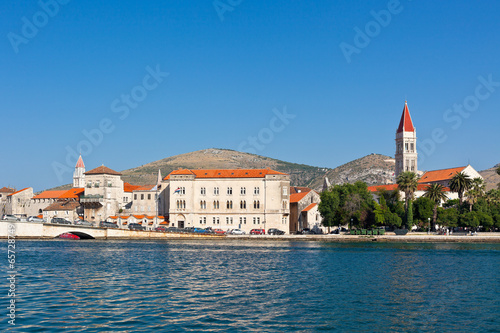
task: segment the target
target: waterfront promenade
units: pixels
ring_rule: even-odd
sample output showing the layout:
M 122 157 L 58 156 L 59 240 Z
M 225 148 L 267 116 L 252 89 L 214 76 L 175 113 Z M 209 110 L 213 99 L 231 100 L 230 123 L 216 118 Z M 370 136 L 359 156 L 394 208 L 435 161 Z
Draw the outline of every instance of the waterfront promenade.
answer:
M 239 239 L 258 240 L 281 241 L 311 241 L 334 242 L 438 242 L 461 243 L 500 243 L 500 233 L 487 232 L 479 233 L 473 236 L 463 233 L 456 233 L 448 236 L 423 233 L 410 233 L 406 235 L 399 235 L 389 232 L 384 235 L 373 236 L 363 235 L 346 235 L 342 234 L 338 235 L 329 234 L 319 235 L 278 235 L 220 235 L 196 233 L 174 233 L 150 231 L 141 231 L 124 229 L 102 228 L 89 227 L 70 225 L 63 225 L 43 223 L 13 222 L 2 221 L 0 224 L 0 239 L 4 239 L 8 238 L 8 230 L 9 226 L 15 228 L 15 235 L 16 239 L 53 239 L 64 233 L 72 233 L 84 239 L 123 239 L 140 240 L 163 239 L 188 239 L 192 238 L 199 239 L 220 239 L 232 240 Z

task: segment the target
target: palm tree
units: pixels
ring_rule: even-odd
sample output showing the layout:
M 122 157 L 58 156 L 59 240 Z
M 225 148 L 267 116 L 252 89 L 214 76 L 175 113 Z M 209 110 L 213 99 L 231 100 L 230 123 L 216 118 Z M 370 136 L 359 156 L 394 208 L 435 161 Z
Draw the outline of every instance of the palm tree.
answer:
M 485 193 L 485 187 L 484 180 L 481 178 L 477 177 L 477 178 L 472 179 L 471 184 L 469 191 L 464 194 L 467 196 L 467 202 L 469 203 L 470 207 L 470 211 L 472 211 L 473 205 L 477 202 L 478 198 L 483 197 Z
M 453 191 L 458 193 L 459 201 L 460 205 L 462 204 L 463 200 L 463 194 L 471 187 L 472 181 L 470 177 L 466 174 L 462 172 L 461 172 L 459 173 L 458 173 L 451 179 L 450 184 L 450 189 Z
M 417 190 L 419 177 L 415 172 L 405 171 L 398 175 L 396 182 L 397 182 L 399 190 L 405 193 L 405 207 L 407 219 L 407 228 L 408 226 L 408 206 L 409 202 L 413 199 L 413 193 Z
M 427 187 L 427 188 L 423 196 L 428 198 L 434 202 L 435 203 L 433 213 L 433 218 L 431 227 L 431 231 L 435 231 L 436 220 L 437 218 L 437 209 L 441 202 L 447 199 L 447 196 L 446 196 L 444 187 L 440 184 L 432 184 Z

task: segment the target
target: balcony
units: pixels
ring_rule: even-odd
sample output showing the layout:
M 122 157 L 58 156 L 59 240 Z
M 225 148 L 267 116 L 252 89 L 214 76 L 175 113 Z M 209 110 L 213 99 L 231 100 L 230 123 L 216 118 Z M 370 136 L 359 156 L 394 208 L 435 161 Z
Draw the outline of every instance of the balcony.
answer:
M 94 204 L 101 203 L 104 201 L 104 197 L 101 195 L 84 195 L 80 197 L 80 203 L 83 204 Z

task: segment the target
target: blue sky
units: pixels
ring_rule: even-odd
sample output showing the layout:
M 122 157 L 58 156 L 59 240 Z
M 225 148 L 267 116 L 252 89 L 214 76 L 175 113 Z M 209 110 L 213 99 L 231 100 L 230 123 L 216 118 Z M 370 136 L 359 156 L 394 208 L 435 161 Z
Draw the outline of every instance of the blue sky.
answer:
M 249 151 L 292 162 L 332 168 L 371 153 L 395 155 L 394 137 L 406 98 L 417 132 L 420 156 L 419 169 L 430 170 L 471 164 L 479 171 L 499 163 L 500 47 L 498 40 L 500 3 L 493 1 L 340 1 L 242 1 L 238 0 L 196 1 L 109 1 L 99 2 L 42 0 L 38 1 L 5 1 L 1 6 L 0 74 L 2 134 L 0 169 L 0 186 L 31 187 L 39 190 L 71 182 L 75 159 L 72 154 L 81 150 L 87 170 L 103 164 L 115 170 L 123 170 L 174 155 L 212 147 Z

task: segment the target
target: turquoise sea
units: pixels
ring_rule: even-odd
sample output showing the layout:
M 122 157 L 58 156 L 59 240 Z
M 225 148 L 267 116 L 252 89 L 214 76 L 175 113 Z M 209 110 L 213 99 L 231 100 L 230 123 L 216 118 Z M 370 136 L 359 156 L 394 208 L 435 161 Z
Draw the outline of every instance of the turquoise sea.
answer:
M 10 332 L 315 332 L 500 332 L 500 244 L 456 244 L 342 243 L 234 240 L 134 241 L 59 240 L 47 241 L 20 241 L 16 243 L 16 326 L 8 324 L 8 280 L 7 241 L 0 242 L 1 250 L 0 268 L 4 277 L 1 290 L 2 330 Z

